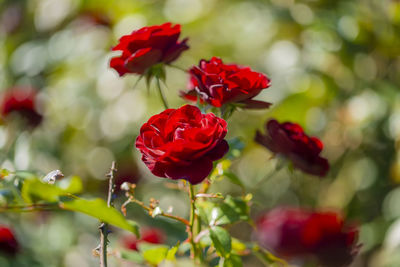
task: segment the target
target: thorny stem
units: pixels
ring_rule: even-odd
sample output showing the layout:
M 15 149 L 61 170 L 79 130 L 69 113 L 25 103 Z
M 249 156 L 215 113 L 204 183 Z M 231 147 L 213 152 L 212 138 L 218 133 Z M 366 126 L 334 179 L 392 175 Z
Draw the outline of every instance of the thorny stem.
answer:
M 136 199 L 132 197 L 130 197 L 121 207 L 122 212 L 125 214 L 126 214 L 126 212 L 125 207 L 130 203 L 135 203 L 137 204 L 150 213 L 151 212 L 154 210 L 150 207 L 146 206 L 143 202 Z M 157 215 L 162 216 L 168 218 L 173 219 L 182 223 L 188 226 L 190 225 L 190 222 L 183 218 L 166 213 L 162 212 L 161 213 Z
M 195 216 L 195 203 L 196 197 L 194 193 L 194 189 L 193 185 L 189 182 L 189 195 L 191 207 L 190 212 L 190 220 L 188 236 L 189 234 L 189 240 L 192 246 L 192 255 L 195 260 L 197 257 L 197 250 L 195 242 L 194 230 Z
M 103 222 L 102 222 L 100 226 L 99 225 L 100 235 L 100 267 L 107 267 L 107 256 L 108 232 L 109 234 L 108 228 L 108 224 Z M 117 170 L 115 161 L 113 161 L 109 172 L 106 176 L 109 178 L 109 184 L 107 202 L 108 207 L 112 207 L 113 205 L 114 182 L 114 176 Z
M 160 82 L 160 79 L 158 78 L 156 78 L 156 82 L 158 91 L 159 91 L 160 97 L 165 108 L 166 109 L 170 108 L 168 106 L 168 104 L 166 98 L 163 93 Z

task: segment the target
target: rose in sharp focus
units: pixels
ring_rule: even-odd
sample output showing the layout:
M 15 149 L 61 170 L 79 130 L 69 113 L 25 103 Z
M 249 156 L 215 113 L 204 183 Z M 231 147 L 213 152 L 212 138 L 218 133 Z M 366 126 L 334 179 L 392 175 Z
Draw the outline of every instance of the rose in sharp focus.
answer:
M 168 109 L 159 114 L 153 116 L 141 127 L 139 135 L 136 140 L 136 147 L 142 154 L 142 160 L 153 174 L 157 176 L 173 179 L 184 179 L 193 184 L 199 183 L 207 177 L 213 168 L 213 161 L 220 159 L 225 155 L 229 148 L 228 144 L 224 138 L 227 132 L 227 124 L 225 120 L 217 117 L 213 113 L 203 114 L 197 107 L 190 105 L 186 105 L 177 109 Z

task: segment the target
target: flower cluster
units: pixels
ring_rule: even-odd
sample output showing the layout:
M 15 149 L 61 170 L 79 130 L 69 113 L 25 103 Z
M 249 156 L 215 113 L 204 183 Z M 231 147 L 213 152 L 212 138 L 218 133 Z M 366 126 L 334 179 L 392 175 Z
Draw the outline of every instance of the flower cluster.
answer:
M 280 256 L 287 258 L 300 258 L 310 256 L 314 256 L 325 266 L 338 267 L 348 265 L 357 253 L 359 248 L 357 244 L 357 239 L 358 231 L 353 227 L 346 227 L 344 221 L 338 214 L 331 212 L 312 212 L 304 209 L 288 208 L 278 208 L 271 211 L 260 218 L 257 223 L 257 237 L 261 245 L 268 249 L 272 250 Z
M 225 137 L 227 133 L 227 122 L 212 113 L 202 113 L 197 106 L 185 105 L 176 109 L 168 108 L 159 88 L 166 110 L 152 117 L 140 127 L 140 132 L 136 140 L 136 147 L 142 155 L 142 160 L 149 170 L 156 176 L 175 180 L 184 179 L 192 185 L 201 183 L 212 171 L 214 162 L 222 158 L 227 152 L 229 147 Z M 313 212 L 301 209 L 281 208 L 267 213 L 257 223 L 257 238 L 261 245 L 288 259 L 312 256 L 325 266 L 344 266 L 350 263 L 358 251 L 357 240 L 358 230 L 345 226 L 344 220 L 337 213 L 327 212 Z M 236 64 L 224 64 L 221 58 L 213 57 L 209 60 L 200 60 L 199 65 L 190 68 L 188 90 L 179 93 L 184 99 L 202 104 L 202 108 L 214 110 L 220 109 L 222 118 L 226 109 L 247 108 L 267 108 L 272 104 L 254 99 L 261 91 L 270 87 L 270 80 L 266 75 Z M 145 27 L 121 38 L 119 44 L 112 50 L 122 50 L 121 56 L 112 58 L 110 64 L 122 76 L 127 73 L 146 75 L 148 79 L 153 77 L 156 69 L 177 59 L 182 52 L 187 49 L 186 39 L 179 42 L 180 26 L 167 23 L 159 26 Z M 328 160 L 320 156 L 323 148 L 322 142 L 317 137 L 309 137 L 298 124 L 288 122 L 282 123 L 272 119 L 265 125 L 266 134 L 257 131 L 255 141 L 275 153 L 283 156 L 290 160 L 294 167 L 312 175 L 325 176 L 329 169 Z M 143 234 L 142 240 L 124 240 L 126 247 L 136 250 L 139 242 L 161 243 L 162 238 L 157 231 L 151 231 Z M 191 223 L 182 218 L 190 231 L 194 219 L 195 199 L 192 186 L 190 188 L 192 211 Z M 192 252 L 197 251 L 192 232 L 189 237 L 193 246 Z

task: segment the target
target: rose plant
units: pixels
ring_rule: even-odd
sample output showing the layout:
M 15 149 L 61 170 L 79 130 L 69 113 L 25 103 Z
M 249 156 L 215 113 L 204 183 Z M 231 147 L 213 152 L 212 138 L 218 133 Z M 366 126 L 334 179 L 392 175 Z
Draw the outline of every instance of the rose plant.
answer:
M 114 162 L 107 176 L 109 183 L 107 202 L 101 199 L 86 199 L 76 196 L 82 192 L 82 182 L 78 176 L 63 177 L 60 171 L 50 173 L 43 178 L 39 175 L 1 170 L 3 186 L 14 188 L 18 195 L 17 199 L 6 199 L 7 203 L 0 210 L 9 211 L 68 210 L 82 213 L 100 220 L 100 245 L 93 252 L 100 257 L 100 266 L 107 266 L 109 226 L 113 226 L 135 233 L 135 237 L 125 237 L 122 241 L 123 247 L 114 251 L 113 255 L 128 261 L 155 266 L 163 262 L 172 262 L 181 257 L 190 257 L 197 265 L 242 266 L 242 257 L 253 254 L 270 263 L 286 266 L 287 262 L 300 259 L 304 261 L 315 260 L 324 266 L 347 266 L 358 253 L 357 226 L 348 227 L 344 218 L 335 213 L 315 211 L 298 208 L 279 208 L 266 213 L 255 224 L 252 218 L 252 195 L 240 180 L 248 177 L 238 177 L 229 167 L 231 158 L 239 157 L 240 153 L 228 153 L 239 149 L 235 137 L 228 139 L 227 134 L 231 123 L 228 119 L 234 110 L 268 108 L 271 103 L 253 99 L 270 86 L 270 80 L 266 75 L 236 64 L 224 64 L 221 58 L 213 57 L 209 60 L 200 60 L 199 66 L 193 66 L 187 71 L 189 80 L 188 90 L 180 93 L 182 98 L 197 103 L 169 109 L 160 86 L 160 79 L 165 80 L 164 67 L 178 59 L 182 52 L 188 49 L 187 38 L 180 41 L 181 25 L 166 24 L 144 27 L 120 38 L 119 42 L 112 50 L 122 53 L 110 59 L 110 67 L 116 70 L 120 76 L 133 74 L 146 77 L 149 82 L 154 77 L 166 110 L 152 116 L 141 125 L 134 147 L 141 153 L 141 161 L 154 176 L 166 178 L 167 183 L 188 194 L 190 210 L 188 219 L 162 209 L 158 200 L 151 198 L 148 204 L 135 192 L 138 186 L 125 181 L 120 188 L 125 194 L 124 202 L 121 206 L 122 214 L 114 206 L 115 193 L 114 188 L 117 166 Z M 319 138 L 307 136 L 300 125 L 288 122 L 280 123 L 273 119 L 266 124 L 265 135 L 257 130 L 255 140 L 273 153 L 287 158 L 294 167 L 306 173 L 323 177 L 328 174 L 329 166 L 328 160 L 321 156 L 323 145 Z M 181 224 L 186 228 L 187 238 L 171 247 L 165 244 L 166 237 L 157 230 L 142 231 L 140 236 L 137 223 L 126 218 L 134 215 L 126 207 L 132 203 L 140 207 L 153 218 L 163 217 Z M 12 91 L 5 96 L 0 108 L 7 125 L 9 114 L 13 113 L 26 119 L 30 125 L 38 126 L 43 117 L 36 108 L 34 92 Z M 214 181 L 226 178 L 242 188 L 242 194 L 235 196 L 212 192 Z M 231 236 L 229 229 L 235 223 L 244 223 L 253 228 L 255 238 L 251 242 L 240 240 Z M 0 245 L 17 254 L 18 244 L 10 233 L 4 230 L 0 238 Z

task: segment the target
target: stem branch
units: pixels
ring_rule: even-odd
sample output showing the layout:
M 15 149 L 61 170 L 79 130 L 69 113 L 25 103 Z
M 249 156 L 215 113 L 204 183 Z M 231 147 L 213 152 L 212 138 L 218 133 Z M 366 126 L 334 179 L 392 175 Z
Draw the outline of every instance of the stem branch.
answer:
M 107 223 L 102 222 L 99 227 L 100 233 L 100 267 L 107 267 L 107 252 L 108 236 L 109 232 Z M 113 202 L 114 196 L 113 198 L 114 188 L 114 175 L 117 170 L 115 161 L 113 161 L 109 172 L 106 176 L 109 178 L 109 184 L 107 202 L 108 207 L 112 207 L 113 206 Z
M 192 184 L 189 181 L 189 194 L 191 206 L 190 213 L 190 218 L 189 231 L 188 236 L 189 234 L 189 240 L 192 246 L 192 255 L 195 260 L 197 257 L 197 251 L 194 234 L 195 213 L 195 203 L 196 197 L 194 193 L 194 189 Z
M 160 97 L 165 108 L 166 109 L 170 108 L 168 106 L 168 105 L 165 95 L 164 95 L 161 87 L 160 80 L 159 78 L 156 78 L 156 82 L 158 91 L 159 91 Z

